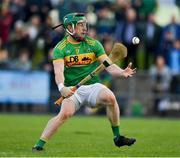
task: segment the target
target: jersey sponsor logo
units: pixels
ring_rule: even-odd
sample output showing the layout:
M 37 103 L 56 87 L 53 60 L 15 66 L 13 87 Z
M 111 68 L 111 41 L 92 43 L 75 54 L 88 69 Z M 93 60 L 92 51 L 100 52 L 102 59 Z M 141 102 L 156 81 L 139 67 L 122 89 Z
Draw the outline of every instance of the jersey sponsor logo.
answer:
M 93 63 L 95 60 L 96 62 L 96 57 L 94 53 L 88 53 L 86 54 L 82 54 L 76 55 L 66 56 L 65 59 L 65 65 L 69 67 L 74 66 L 78 66 L 87 65 Z

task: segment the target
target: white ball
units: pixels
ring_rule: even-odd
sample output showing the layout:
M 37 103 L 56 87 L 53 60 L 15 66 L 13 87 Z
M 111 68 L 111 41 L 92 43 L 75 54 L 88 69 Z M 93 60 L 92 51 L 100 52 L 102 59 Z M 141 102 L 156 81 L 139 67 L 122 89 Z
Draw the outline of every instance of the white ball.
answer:
M 139 44 L 140 40 L 138 37 L 133 37 L 132 39 L 132 43 L 135 44 Z

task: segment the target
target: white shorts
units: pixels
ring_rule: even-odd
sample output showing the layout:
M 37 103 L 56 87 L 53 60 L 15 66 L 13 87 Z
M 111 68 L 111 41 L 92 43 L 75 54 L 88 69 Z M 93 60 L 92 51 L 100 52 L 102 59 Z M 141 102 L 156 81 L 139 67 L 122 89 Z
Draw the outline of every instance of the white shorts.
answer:
M 95 84 L 88 85 L 84 85 L 77 89 L 75 93 L 70 97 L 67 99 L 71 99 L 75 104 L 76 111 L 82 106 L 96 107 L 97 99 L 99 92 L 103 89 L 107 88 L 107 87 L 99 83 L 95 83 Z

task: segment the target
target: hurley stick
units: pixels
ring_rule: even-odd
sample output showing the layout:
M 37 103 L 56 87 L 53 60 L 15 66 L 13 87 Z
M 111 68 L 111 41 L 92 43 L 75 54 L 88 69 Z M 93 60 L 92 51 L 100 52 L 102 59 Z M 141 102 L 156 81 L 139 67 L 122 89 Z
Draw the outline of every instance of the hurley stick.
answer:
M 119 60 L 124 59 L 127 55 L 127 50 L 126 46 L 125 46 L 121 43 L 115 43 L 112 50 L 111 51 L 110 56 L 109 54 L 109 58 L 110 58 L 112 62 L 115 62 Z M 75 86 L 71 89 L 74 91 L 76 90 L 81 86 L 88 81 L 93 77 L 101 72 L 107 67 L 111 65 L 113 63 L 107 62 L 109 61 L 104 61 L 103 63 L 98 66 L 98 67 L 82 80 Z M 54 103 L 58 106 L 60 106 L 64 98 L 65 97 L 61 97 Z

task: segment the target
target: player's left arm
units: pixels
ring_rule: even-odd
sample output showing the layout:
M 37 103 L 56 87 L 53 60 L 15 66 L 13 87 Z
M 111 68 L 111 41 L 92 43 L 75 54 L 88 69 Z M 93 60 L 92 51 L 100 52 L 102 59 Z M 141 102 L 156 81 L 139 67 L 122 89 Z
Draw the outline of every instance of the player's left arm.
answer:
M 105 52 L 105 51 L 101 43 L 97 41 L 96 42 L 96 46 L 95 46 L 97 51 L 96 51 L 98 60 L 106 66 L 106 70 L 112 75 L 118 77 L 122 76 L 126 77 L 130 77 L 134 74 L 136 73 L 136 69 L 133 69 L 132 67 L 132 63 L 128 63 L 130 64 L 126 67 L 128 68 L 122 69 L 112 62 L 110 58 L 109 58 Z
M 107 71 L 112 75 L 116 77 L 124 76 L 125 77 L 131 77 L 132 75 L 136 73 L 136 67 L 134 70 L 132 67 L 132 63 L 128 63 L 130 64 L 124 69 L 121 69 L 120 67 L 113 63 L 112 62 L 108 56 L 107 55 L 103 55 L 99 57 L 98 56 L 98 60 L 102 63 L 106 63 L 107 64 L 106 71 Z
M 122 69 L 115 64 L 113 64 L 105 69 L 107 70 L 107 71 L 114 76 L 118 77 L 122 76 L 127 77 L 132 77 L 136 72 L 136 68 L 132 68 L 132 64 L 131 61 L 125 69 Z

